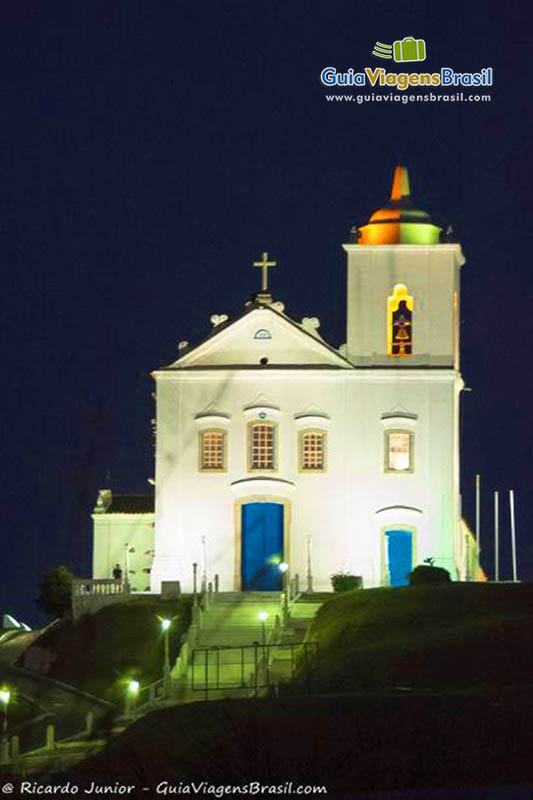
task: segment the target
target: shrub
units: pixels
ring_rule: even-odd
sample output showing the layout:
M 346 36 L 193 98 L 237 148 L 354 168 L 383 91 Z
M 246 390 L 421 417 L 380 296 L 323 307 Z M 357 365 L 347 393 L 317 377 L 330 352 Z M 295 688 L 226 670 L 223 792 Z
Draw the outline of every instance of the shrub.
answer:
M 431 564 L 424 564 L 416 567 L 408 576 L 410 586 L 444 583 L 450 582 L 451 580 L 449 572 L 445 569 L 441 567 L 437 567 Z
M 331 579 L 334 592 L 343 592 L 362 588 L 363 582 L 362 577 L 342 572 L 332 574 Z

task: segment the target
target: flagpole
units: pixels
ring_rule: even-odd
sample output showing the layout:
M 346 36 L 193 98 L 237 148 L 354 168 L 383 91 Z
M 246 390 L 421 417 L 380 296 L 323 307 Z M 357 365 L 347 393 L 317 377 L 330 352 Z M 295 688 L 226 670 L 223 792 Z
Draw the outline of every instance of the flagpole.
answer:
M 494 579 L 497 583 L 499 580 L 499 495 L 498 491 L 494 491 L 494 547 L 495 553 L 494 557 L 495 561 L 494 574 Z
M 510 489 L 509 493 L 511 528 L 512 561 L 513 581 L 517 582 L 517 566 L 516 543 L 515 516 L 514 490 Z
M 480 543 L 480 478 L 480 474 L 476 474 L 475 479 L 475 497 L 476 501 L 475 510 L 475 527 L 476 539 L 478 546 L 478 550 Z

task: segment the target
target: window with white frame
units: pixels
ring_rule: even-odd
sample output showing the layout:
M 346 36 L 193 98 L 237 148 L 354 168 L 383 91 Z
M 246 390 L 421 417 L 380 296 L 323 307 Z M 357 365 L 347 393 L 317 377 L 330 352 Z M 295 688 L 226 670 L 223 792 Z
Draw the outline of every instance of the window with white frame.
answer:
M 274 470 L 276 467 L 276 454 L 275 450 L 276 446 L 276 427 L 274 423 L 268 422 L 251 422 L 249 428 L 249 466 L 250 470 Z
M 325 470 L 326 433 L 320 430 L 306 430 L 299 433 L 299 465 L 300 471 L 308 472 L 319 472 Z
M 224 471 L 226 468 L 226 431 L 219 429 L 210 429 L 200 432 L 200 467 L 202 471 Z
M 388 472 L 412 472 L 414 465 L 414 432 L 403 430 L 390 430 L 385 432 L 385 470 Z

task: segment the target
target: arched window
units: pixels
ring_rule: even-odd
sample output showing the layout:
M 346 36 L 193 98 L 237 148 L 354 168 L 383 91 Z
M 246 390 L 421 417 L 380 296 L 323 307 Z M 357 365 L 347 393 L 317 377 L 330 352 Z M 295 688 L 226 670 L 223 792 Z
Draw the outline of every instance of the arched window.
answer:
M 387 302 L 387 320 L 388 352 L 389 356 L 407 356 L 413 354 L 413 312 L 414 304 L 413 297 L 408 294 L 407 287 L 403 284 L 397 284 Z
M 249 423 L 249 470 L 276 470 L 276 426 L 274 422 L 256 421 Z
M 304 430 L 299 433 L 299 469 L 303 472 L 323 472 L 326 467 L 326 432 L 323 430 Z
M 207 429 L 200 432 L 200 470 L 206 472 L 222 472 L 226 470 L 226 431 L 221 429 Z
M 259 339 L 263 340 L 266 339 L 270 339 L 272 338 L 270 332 L 266 329 L 260 329 L 256 331 L 254 335 L 254 339 Z
M 413 472 L 414 468 L 414 432 L 407 430 L 392 429 L 385 431 L 385 471 L 395 473 L 406 473 Z

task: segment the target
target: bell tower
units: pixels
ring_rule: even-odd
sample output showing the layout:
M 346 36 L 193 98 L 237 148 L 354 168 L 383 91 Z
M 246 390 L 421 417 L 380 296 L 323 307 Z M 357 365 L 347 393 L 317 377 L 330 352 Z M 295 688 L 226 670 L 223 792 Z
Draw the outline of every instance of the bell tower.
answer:
M 459 368 L 459 311 L 460 271 L 464 258 L 459 244 L 441 243 L 441 230 L 426 212 L 417 208 L 411 196 L 407 167 L 396 166 L 389 200 L 369 217 L 368 222 L 358 227 L 356 243 L 342 245 L 348 256 L 347 318 L 347 350 L 349 359 L 357 366 L 394 367 L 400 369 L 415 366 Z
M 347 354 L 361 386 L 352 425 L 356 428 L 364 421 L 364 431 L 359 426 L 351 446 L 373 454 L 364 468 L 374 473 L 374 498 L 375 542 L 380 542 L 381 562 L 385 576 L 394 558 L 398 530 L 410 537 L 412 564 L 431 556 L 454 577 L 464 577 L 464 538 L 461 530 L 459 420 L 459 401 L 463 383 L 459 369 L 459 329 L 460 269 L 464 261 L 460 244 L 443 241 L 441 227 L 412 200 L 407 167 L 396 166 L 389 199 L 356 230 L 356 242 L 343 245 L 348 257 L 347 301 Z M 377 425 L 381 425 L 385 460 L 380 470 L 380 454 L 376 451 Z

